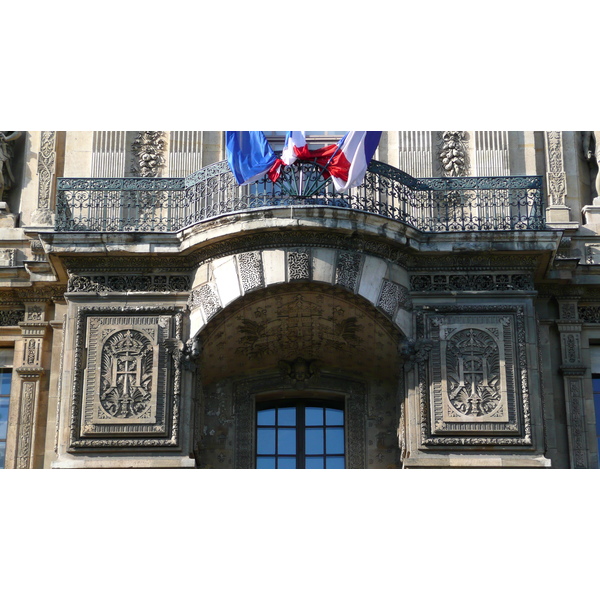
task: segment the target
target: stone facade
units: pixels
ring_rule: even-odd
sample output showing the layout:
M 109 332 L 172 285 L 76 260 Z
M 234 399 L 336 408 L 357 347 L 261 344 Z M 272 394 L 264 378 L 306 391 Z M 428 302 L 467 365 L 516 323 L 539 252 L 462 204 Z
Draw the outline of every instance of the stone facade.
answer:
M 4 188 L 0 213 L 0 347 L 12 350 L 12 377 L 6 439 L 5 468 L 171 467 L 200 468 L 254 468 L 256 447 L 256 408 L 259 403 L 308 399 L 335 401 L 344 406 L 347 468 L 489 467 L 598 468 L 598 443 L 592 383 L 596 371 L 595 346 L 600 343 L 600 226 L 595 184 L 597 168 L 585 150 L 594 132 L 385 132 L 363 186 L 347 196 L 290 197 L 268 183 L 250 193 L 235 185 L 225 165 L 224 132 L 158 132 L 6 132 L 6 155 L 14 181 Z

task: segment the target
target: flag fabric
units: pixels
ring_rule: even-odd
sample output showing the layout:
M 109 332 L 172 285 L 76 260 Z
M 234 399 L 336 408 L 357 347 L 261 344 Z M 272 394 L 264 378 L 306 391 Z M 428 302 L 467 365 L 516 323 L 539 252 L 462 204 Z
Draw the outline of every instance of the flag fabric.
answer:
M 311 161 L 321 166 L 325 178 L 331 178 L 337 192 L 343 192 L 361 183 L 371 160 L 379 143 L 382 132 L 370 131 L 350 131 L 338 143 L 312 150 L 308 148 L 304 132 L 291 131 L 287 133 L 281 157 L 277 159 L 268 174 L 272 181 L 278 181 L 282 165 L 291 165 L 298 159 Z
M 373 157 L 382 135 L 382 131 L 350 131 L 337 143 L 337 149 L 331 156 L 327 169 L 331 176 L 336 192 L 343 192 L 362 183 L 369 164 Z
M 239 185 L 249 184 L 261 178 L 272 168 L 278 159 L 262 131 L 226 131 L 226 148 L 228 164 Z
M 227 132 L 227 156 L 229 165 L 239 185 L 250 183 L 267 174 L 274 183 L 281 176 L 281 167 L 291 165 L 299 159 L 314 162 L 322 168 L 322 174 L 325 179 L 330 177 L 337 192 L 343 192 L 362 183 L 369 164 L 374 155 L 382 134 L 382 131 L 349 131 L 338 143 L 312 150 L 308 148 L 304 131 L 291 131 L 287 132 L 283 150 L 280 158 L 276 156 L 263 133 L 255 132 Z

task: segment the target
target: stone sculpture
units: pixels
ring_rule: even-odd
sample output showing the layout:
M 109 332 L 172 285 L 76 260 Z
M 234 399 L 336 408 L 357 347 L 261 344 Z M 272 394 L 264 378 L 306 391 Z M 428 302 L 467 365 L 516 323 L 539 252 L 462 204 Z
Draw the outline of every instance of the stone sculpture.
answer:
M 10 133 L 0 131 L 0 201 L 5 191 L 10 189 L 15 180 L 11 167 L 11 161 L 13 156 L 12 149 L 12 142 L 20 137 L 22 132 L 14 132 Z
M 600 198 L 600 132 L 584 131 L 582 134 L 582 142 L 584 157 L 590 164 L 590 172 L 592 189 L 592 193 L 595 198 Z

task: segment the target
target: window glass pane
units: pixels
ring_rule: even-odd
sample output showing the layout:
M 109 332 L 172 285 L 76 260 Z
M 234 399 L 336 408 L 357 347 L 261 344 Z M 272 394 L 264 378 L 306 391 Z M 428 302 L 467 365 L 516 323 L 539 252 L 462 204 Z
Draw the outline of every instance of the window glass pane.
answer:
M 296 423 L 296 407 L 287 407 L 285 408 L 278 408 L 278 425 L 283 426 L 294 426 Z
M 597 435 L 600 436 L 600 394 L 594 394 L 594 403 L 595 409 L 596 423 L 596 427 Z
M 595 376 L 592 380 L 593 385 L 593 389 L 594 393 L 600 393 L 600 377 L 596 378 Z
M 6 421 L 8 420 L 8 416 L 9 402 L 8 398 L 0 398 L 0 421 Z
M 305 424 L 308 426 L 323 425 L 323 408 L 319 407 L 306 407 L 305 418 Z
M 328 428 L 326 435 L 326 454 L 344 454 L 344 433 L 342 428 L 338 428 L 332 429 Z
M 276 469 L 275 457 L 257 457 L 256 468 L 259 469 Z
M 330 408 L 325 408 L 326 416 L 326 425 L 336 425 L 340 426 L 344 424 L 344 414 L 343 410 Z
M 305 466 L 306 469 L 324 469 L 324 457 L 306 457 L 306 461 Z
M 5 462 L 5 455 L 6 443 L 4 442 L 0 442 L 0 468 L 4 468 Z
M 257 416 L 257 425 L 275 425 L 275 409 L 264 409 L 258 411 Z
M 324 454 L 323 428 L 307 428 L 305 438 L 305 452 L 307 455 L 312 454 Z
M 257 454 L 275 454 L 275 428 L 259 428 L 257 431 Z
M 296 458 L 294 457 L 279 457 L 278 460 L 278 468 L 281 469 L 295 469 L 296 467 Z
M 0 421 L 0 439 L 4 439 L 5 440 L 7 436 L 7 422 L 5 421 Z
M 0 395 L 6 396 L 10 395 L 11 379 L 11 373 L 0 373 Z
M 344 457 L 326 457 L 326 469 L 345 469 L 345 461 Z
M 296 433 L 295 429 L 278 429 L 278 454 L 289 454 L 296 455 Z

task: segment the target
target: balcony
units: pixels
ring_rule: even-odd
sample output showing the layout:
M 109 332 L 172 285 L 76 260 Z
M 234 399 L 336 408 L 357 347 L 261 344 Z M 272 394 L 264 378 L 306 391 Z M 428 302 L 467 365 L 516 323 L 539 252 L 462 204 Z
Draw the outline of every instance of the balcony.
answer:
M 399 222 L 425 233 L 460 232 L 535 231 L 544 229 L 542 178 L 538 176 L 439 178 L 414 178 L 400 170 L 378 161 L 372 161 L 362 184 L 344 194 L 336 193 L 331 181 L 323 178 L 321 169 L 317 164 L 303 162 L 284 169 L 279 180 L 274 184 L 266 177 L 251 185 L 238 186 L 226 162 L 222 161 L 208 166 L 185 178 L 59 178 L 57 188 L 55 230 L 69 232 L 175 232 L 217 217 L 257 209 L 286 206 L 329 206 L 375 214 Z

